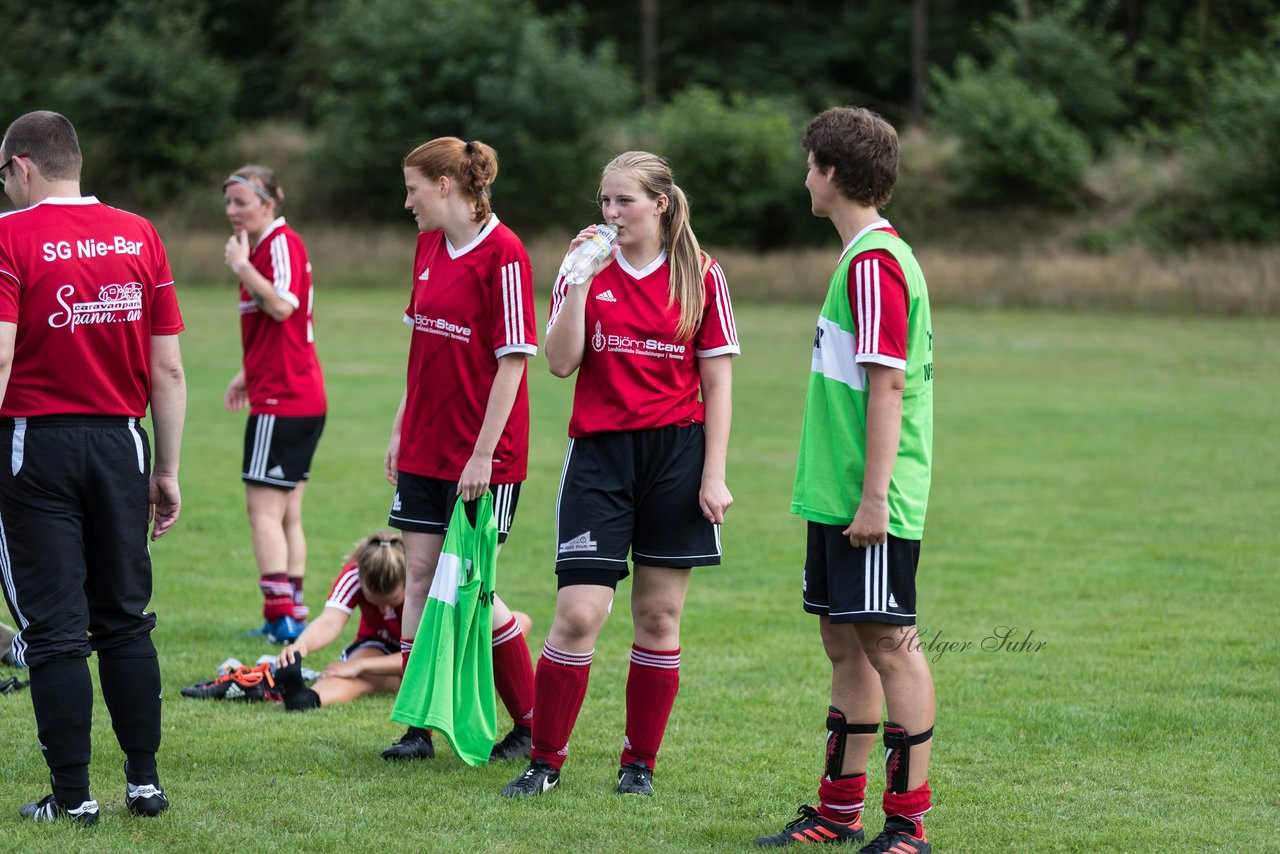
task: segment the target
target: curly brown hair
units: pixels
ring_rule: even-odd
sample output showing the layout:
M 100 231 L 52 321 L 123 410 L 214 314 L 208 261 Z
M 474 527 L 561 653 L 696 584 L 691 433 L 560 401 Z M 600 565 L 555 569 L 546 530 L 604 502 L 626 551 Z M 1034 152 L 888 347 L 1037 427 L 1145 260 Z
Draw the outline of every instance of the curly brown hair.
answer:
M 879 209 L 889 202 L 898 173 L 900 156 L 897 131 L 874 111 L 863 108 L 839 107 L 826 110 L 811 121 L 801 139 L 804 149 L 813 156 L 815 164 L 823 170 L 834 169 L 834 183 L 842 195 L 857 203 Z

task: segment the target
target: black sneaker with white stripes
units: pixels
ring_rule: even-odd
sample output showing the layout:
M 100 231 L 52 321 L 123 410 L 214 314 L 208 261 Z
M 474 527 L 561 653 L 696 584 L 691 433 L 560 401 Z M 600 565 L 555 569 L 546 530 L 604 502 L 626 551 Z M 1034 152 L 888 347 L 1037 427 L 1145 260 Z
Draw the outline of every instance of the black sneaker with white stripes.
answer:
M 136 786 L 127 782 L 125 804 L 129 812 L 135 815 L 147 817 L 154 817 L 167 809 L 169 805 L 165 792 L 160 786 L 148 784 Z
M 53 821 L 65 817 L 86 827 L 94 825 L 98 821 L 99 815 L 98 804 L 96 800 L 85 801 L 75 808 L 66 808 L 57 802 L 54 795 L 50 794 L 41 800 L 23 805 L 18 811 L 21 817 L 37 821 Z
M 506 785 L 502 791 L 503 796 L 513 798 L 531 797 L 544 793 L 557 785 L 560 777 L 560 772 L 543 759 L 533 759 L 523 773 Z

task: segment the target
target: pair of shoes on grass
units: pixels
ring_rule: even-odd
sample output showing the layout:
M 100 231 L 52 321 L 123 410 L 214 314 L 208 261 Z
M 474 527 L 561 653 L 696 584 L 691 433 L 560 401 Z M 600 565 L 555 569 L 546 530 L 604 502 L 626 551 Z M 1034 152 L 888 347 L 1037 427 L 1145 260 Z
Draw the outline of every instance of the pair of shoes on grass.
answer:
M 434 748 L 431 731 L 425 729 L 411 726 L 401 738 L 382 752 L 383 758 L 390 760 L 404 760 L 429 759 L 434 757 Z M 528 757 L 531 749 L 531 732 L 528 727 L 516 725 L 503 739 L 494 745 L 488 762 L 497 762 Z
M 503 788 L 502 795 L 512 798 L 521 798 L 539 795 L 555 787 L 560 780 L 560 772 L 549 763 L 541 759 L 533 759 L 522 773 Z M 617 793 L 622 794 L 648 796 L 653 794 L 653 771 L 644 761 L 635 761 L 621 766 L 618 775 Z
M 823 817 L 813 806 L 803 805 L 798 808 L 798 817 L 787 824 L 780 833 L 755 839 L 756 845 L 777 847 L 796 844 L 843 844 L 863 842 L 865 837 L 860 815 L 852 822 L 843 822 Z M 901 816 L 888 816 L 881 834 L 861 848 L 857 854 L 930 854 L 931 846 L 925 837 L 921 823 Z
M 88 800 L 74 806 L 60 803 L 51 793 L 42 799 L 28 803 L 19 808 L 20 817 L 35 821 L 50 822 L 65 818 L 84 827 L 94 826 L 99 818 L 99 808 L 97 800 Z M 125 807 L 131 814 L 144 817 L 155 817 L 169 808 L 169 803 L 165 792 L 153 776 L 154 782 L 136 784 L 126 780 Z M 128 777 L 128 765 L 126 761 L 125 770 Z

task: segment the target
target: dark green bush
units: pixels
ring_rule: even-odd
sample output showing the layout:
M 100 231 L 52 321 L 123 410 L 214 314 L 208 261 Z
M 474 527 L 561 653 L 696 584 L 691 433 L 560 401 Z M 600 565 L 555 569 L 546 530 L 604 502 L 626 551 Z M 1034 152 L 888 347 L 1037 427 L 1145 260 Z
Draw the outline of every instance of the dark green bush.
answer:
M 1280 60 L 1276 51 L 1280 49 L 1280 38 L 1268 52 L 1246 52 L 1220 66 L 1207 78 L 1201 115 L 1180 133 L 1193 185 L 1209 204 L 1202 210 L 1215 233 L 1223 237 L 1265 240 L 1280 239 Z
M 593 198 L 595 176 L 606 154 L 602 139 L 633 100 L 633 86 L 604 46 L 589 53 L 562 39 L 548 20 L 537 15 L 528 0 L 442 0 L 428 4 L 408 4 L 394 0 L 341 0 L 315 31 L 312 58 L 322 73 L 314 97 L 323 137 L 315 167 L 328 178 L 335 215 L 403 216 L 403 158 L 416 144 L 445 135 L 484 140 L 498 151 L 501 171 L 494 187 L 494 208 L 504 220 L 520 226 L 542 227 L 577 219 L 584 201 Z
M 222 168 L 223 148 L 233 134 L 230 108 L 237 84 L 228 69 L 207 53 L 198 10 L 176 11 L 161 0 L 126 0 L 116 3 L 81 4 L 56 0 L 29 9 L 6 37 L 5 71 L 0 76 L 0 106 L 9 120 L 29 110 L 48 109 L 64 113 L 77 128 L 85 157 L 84 190 L 114 202 L 154 206 L 171 202 L 175 193 L 207 184 L 211 174 Z
M 689 198 L 694 226 L 701 240 L 709 243 L 770 249 L 827 236 L 824 229 L 814 229 L 804 182 L 805 156 L 799 141 L 805 122 L 788 99 L 734 95 L 727 100 L 709 89 L 694 87 L 679 93 L 668 103 L 646 115 L 634 135 L 633 145 L 659 153 L 670 160 L 678 183 Z
M 1054 96 L 1035 92 L 1015 74 L 1008 57 L 983 71 L 971 58 L 961 57 L 953 77 L 935 69 L 932 79 L 935 88 L 932 100 L 937 127 L 958 138 L 959 146 L 953 162 L 963 200 L 980 203 L 1025 203 L 1068 207 L 1075 202 L 1090 160 L 1088 143 L 1082 134 L 1062 119 Z
M 1132 63 L 1124 52 L 1124 37 L 1119 31 L 1109 31 L 1107 15 L 1096 15 L 1087 10 L 1082 0 L 1071 0 L 1039 15 L 1025 19 L 997 18 L 997 30 L 991 39 L 993 54 L 1033 91 L 1052 95 L 1057 100 L 1060 117 L 1088 139 L 1094 152 L 1100 152 L 1123 127 L 1128 116 L 1122 93 L 1132 88 Z

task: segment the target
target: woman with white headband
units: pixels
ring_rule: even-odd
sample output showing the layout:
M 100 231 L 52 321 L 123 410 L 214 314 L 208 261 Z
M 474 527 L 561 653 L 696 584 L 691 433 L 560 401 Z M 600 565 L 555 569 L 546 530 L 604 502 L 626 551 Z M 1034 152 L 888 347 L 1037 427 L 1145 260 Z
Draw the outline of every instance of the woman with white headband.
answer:
M 285 196 L 272 169 L 248 164 L 231 175 L 223 185 L 226 213 L 234 232 L 225 246 L 225 263 L 240 280 L 240 315 L 244 365 L 230 382 L 223 402 L 228 411 L 250 410 L 245 433 L 242 475 L 260 588 L 264 598 L 262 633 L 275 643 L 294 642 L 302 632 L 308 612 L 302 598 L 307 549 L 302 524 L 302 501 L 312 457 L 324 427 L 326 404 L 324 380 L 314 346 L 311 268 L 303 241 L 278 213 Z

